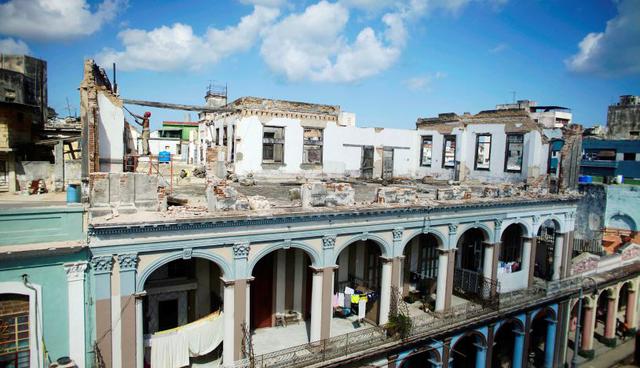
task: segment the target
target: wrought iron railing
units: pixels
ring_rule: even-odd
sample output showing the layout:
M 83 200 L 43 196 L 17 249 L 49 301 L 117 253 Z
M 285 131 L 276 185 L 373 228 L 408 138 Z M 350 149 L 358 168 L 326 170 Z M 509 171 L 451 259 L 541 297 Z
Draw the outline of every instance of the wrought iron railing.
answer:
M 478 302 L 484 305 L 490 306 L 494 304 L 497 299 L 493 297 L 499 292 L 499 281 L 485 278 L 481 273 L 460 268 L 456 268 L 454 272 L 453 289 L 454 293 Z
M 251 360 L 247 359 L 235 362 L 232 367 L 239 368 L 290 367 L 294 368 L 303 367 L 338 358 L 398 341 L 400 336 L 387 334 L 387 329 L 383 326 L 363 329 L 326 339 L 260 355 Z M 429 312 L 422 315 L 411 317 L 412 323 L 409 338 L 419 337 L 432 332 L 447 329 L 455 325 L 496 312 L 495 306 L 499 306 L 500 310 L 505 310 L 541 300 L 546 297 L 552 297 L 562 293 L 573 293 L 581 287 L 583 278 L 577 277 L 547 283 L 520 290 L 494 295 L 495 302 L 490 305 L 469 302 L 454 306 L 442 313 Z M 496 291 L 499 284 L 493 283 Z
M 597 255 L 601 256 L 605 254 L 605 251 L 602 245 L 602 241 L 599 239 L 573 239 L 573 256 L 576 256 L 582 253 L 587 252 Z

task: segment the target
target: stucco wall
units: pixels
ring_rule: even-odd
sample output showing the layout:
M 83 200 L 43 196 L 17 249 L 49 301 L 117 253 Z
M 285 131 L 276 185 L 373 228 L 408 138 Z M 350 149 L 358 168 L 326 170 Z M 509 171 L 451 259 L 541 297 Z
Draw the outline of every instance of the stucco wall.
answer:
M 124 113 L 122 107 L 117 105 L 102 92 L 98 92 L 99 118 L 99 128 L 98 132 L 100 163 L 100 171 L 105 172 L 121 172 L 124 153 Z
M 638 230 L 638 224 L 640 224 L 640 208 L 638 205 L 640 202 L 640 187 L 635 185 L 608 185 L 606 188 L 606 207 L 604 223 L 606 227 L 620 228 L 620 218 L 630 218 L 635 225 L 635 229 L 629 229 L 632 230 Z

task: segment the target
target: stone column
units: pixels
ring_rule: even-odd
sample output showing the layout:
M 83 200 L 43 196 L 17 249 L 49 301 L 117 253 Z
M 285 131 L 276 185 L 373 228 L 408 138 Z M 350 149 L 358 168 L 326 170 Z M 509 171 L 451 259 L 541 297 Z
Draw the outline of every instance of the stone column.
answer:
M 594 307 L 590 306 L 585 306 L 583 301 L 583 311 L 582 336 L 581 340 L 582 342 L 581 346 L 579 350 L 581 355 L 586 356 L 592 355 L 593 349 L 593 338 L 595 323 L 595 318 Z
M 137 254 L 124 254 L 118 256 L 119 267 L 120 271 L 120 294 L 121 316 L 121 340 L 122 362 L 122 367 L 127 368 L 132 368 L 136 367 L 136 317 L 135 304 L 136 278 L 136 272 L 138 260 Z
M 483 273 L 483 278 L 493 280 L 495 281 L 497 276 L 497 265 L 494 261 L 497 257 L 496 253 L 499 249 L 499 244 L 495 243 L 496 244 L 488 243 L 484 243 Z M 488 295 L 483 295 L 483 297 L 487 298 L 491 295 L 488 294 L 495 294 L 496 290 L 483 290 Z
M 545 351 L 544 368 L 554 368 L 554 355 L 555 349 L 556 331 L 557 321 L 553 319 L 547 319 L 548 324 L 547 325 L 547 330 L 545 344 Z
M 523 367 L 528 367 L 528 359 L 529 351 L 532 347 L 530 346 L 531 342 L 531 323 L 532 325 L 531 316 L 531 311 L 525 313 L 525 319 L 524 330 L 525 332 L 523 346 Z
M 522 256 L 522 271 L 527 275 L 527 286 L 529 287 L 533 285 L 533 274 L 534 268 L 531 263 L 535 261 L 535 255 L 534 251 L 535 247 L 533 246 L 534 238 L 528 237 L 523 237 Z
M 610 346 L 616 346 L 616 336 L 615 334 L 616 330 L 616 326 L 617 318 L 616 320 L 617 308 L 617 295 L 608 297 L 607 312 L 605 325 L 604 340 L 605 345 Z
M 276 291 L 274 296 L 275 302 L 275 313 L 284 313 L 285 311 L 286 278 L 286 250 L 281 249 L 276 251 L 275 260 L 276 258 L 276 283 Z
M 487 352 L 487 347 L 483 345 L 479 344 L 476 344 L 477 349 L 476 356 L 476 361 L 475 368 L 483 368 L 486 366 Z
M 234 317 L 234 297 L 235 293 L 234 290 L 235 286 L 233 282 L 226 282 L 224 286 L 223 298 L 224 308 L 223 322 L 224 326 L 223 351 L 223 362 L 224 366 L 231 366 L 236 359 L 235 345 Z M 242 330 L 236 332 L 242 336 Z
M 311 308 L 310 337 L 310 342 L 318 341 L 322 339 L 321 334 L 323 315 L 323 292 L 324 270 L 320 269 L 312 268 L 312 285 Z
M 391 294 L 392 263 L 390 259 L 382 258 L 381 288 L 380 289 L 380 306 L 379 325 L 387 324 L 390 310 Z
M 637 320 L 636 316 L 637 302 L 637 295 L 635 290 L 629 289 L 628 292 L 627 304 L 625 316 L 625 321 L 630 333 L 635 333 L 637 329 Z
M 443 340 L 442 368 L 448 368 L 450 364 L 451 356 L 451 337 L 448 337 Z
M 436 295 L 435 312 L 442 312 L 450 307 L 451 297 L 451 290 L 448 286 L 447 280 L 448 278 L 448 272 L 449 258 L 450 250 L 439 248 L 437 283 Z
M 143 319 L 143 299 L 139 297 L 135 298 L 136 320 L 136 343 L 139 348 L 136 349 L 136 368 L 144 368 L 144 352 Z
M 85 355 L 86 351 L 85 332 L 85 297 L 84 288 L 85 272 L 88 262 L 75 262 L 73 263 L 66 263 L 63 265 L 67 276 L 68 300 L 68 316 L 69 338 L 69 355 L 76 363 L 78 367 L 85 368 Z
M 91 266 L 93 270 L 95 282 L 95 294 L 96 336 L 97 350 L 96 352 L 98 359 L 103 361 L 105 367 L 113 367 L 112 355 L 111 308 L 111 273 L 113 266 L 113 257 L 110 255 L 106 256 L 97 256 L 92 258 L 91 262 Z
M 234 126 L 230 121 L 227 125 L 227 160 L 228 162 L 232 162 L 231 158 L 232 158 L 233 147 L 234 137 Z
M 402 286 L 401 282 L 402 266 L 404 262 L 404 256 L 400 256 L 398 257 L 394 257 L 392 260 L 391 286 L 397 288 L 398 292 L 400 292 Z
M 487 350 L 485 364 L 487 367 L 491 367 L 492 363 L 492 359 L 494 343 L 495 333 L 495 323 L 490 323 L 487 327 Z
M 331 325 L 333 314 L 333 307 L 332 303 L 334 283 L 334 273 L 335 267 L 327 267 L 323 269 L 322 292 L 322 303 L 321 312 L 320 335 L 320 339 L 327 339 L 331 337 Z
M 514 331 L 515 339 L 514 344 L 514 348 L 512 364 L 512 368 L 522 368 L 523 357 L 524 343 L 524 332 L 520 331 Z
M 553 269 L 552 280 L 559 280 L 561 275 L 562 269 L 561 267 L 563 263 L 562 255 L 564 254 L 563 247 L 564 249 L 564 244 L 565 234 L 560 233 L 556 233 L 554 246 L 553 263 Z

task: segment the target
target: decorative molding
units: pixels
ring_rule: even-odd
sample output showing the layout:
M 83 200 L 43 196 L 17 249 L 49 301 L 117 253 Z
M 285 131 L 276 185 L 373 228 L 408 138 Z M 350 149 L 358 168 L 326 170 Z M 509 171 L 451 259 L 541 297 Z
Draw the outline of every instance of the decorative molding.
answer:
M 533 224 L 534 226 L 540 224 L 541 218 L 539 215 L 534 215 L 532 219 L 533 219 Z
M 106 256 L 96 256 L 91 259 L 91 266 L 95 274 L 100 274 L 109 273 L 112 271 L 113 265 L 114 259 L 113 261 L 113 256 L 110 255 Z
M 63 264 L 63 268 L 64 267 L 68 282 L 75 281 L 79 281 L 84 280 L 85 276 L 85 272 L 89 262 L 82 261 L 80 262 L 67 263 Z
M 458 225 L 456 224 L 450 224 L 448 225 L 449 231 L 449 235 L 455 235 L 457 231 Z
M 399 242 L 402 240 L 404 229 L 402 228 L 396 228 L 392 230 L 393 237 L 393 241 L 395 242 Z
M 192 258 L 193 253 L 193 249 L 191 248 L 184 248 L 182 252 L 182 259 L 187 260 Z
M 286 250 L 291 248 L 292 240 L 290 239 L 286 239 L 282 242 L 283 246 L 282 248 Z
M 334 235 L 330 235 L 332 236 L 325 236 L 322 238 L 323 244 L 323 249 L 331 249 L 335 247 L 336 240 L 336 236 Z
M 118 256 L 118 260 L 121 272 L 126 271 L 135 271 L 137 267 L 138 261 L 139 259 L 137 254 L 135 253 L 132 253 L 128 254 L 119 254 Z
M 250 244 L 247 242 L 240 242 L 242 243 L 237 243 L 233 245 L 233 250 L 234 258 L 237 259 L 247 259 L 249 254 L 250 248 Z
M 494 222 L 494 226 L 496 230 L 500 230 L 502 228 L 503 220 L 501 219 L 495 219 Z

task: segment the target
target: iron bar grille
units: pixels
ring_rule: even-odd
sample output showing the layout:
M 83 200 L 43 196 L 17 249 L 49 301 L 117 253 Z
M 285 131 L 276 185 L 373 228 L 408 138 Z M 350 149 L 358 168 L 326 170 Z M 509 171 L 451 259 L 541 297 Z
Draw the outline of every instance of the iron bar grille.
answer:
M 491 306 L 498 307 L 494 304 L 499 300 L 495 296 L 499 290 L 499 281 L 486 278 L 480 273 L 460 268 L 456 268 L 454 272 L 453 289 L 454 293 L 479 303 L 486 306 Z
M 22 314 L 20 315 L 0 316 L 0 366 L 4 367 L 27 368 L 30 366 L 29 331 L 29 319 L 28 314 Z

